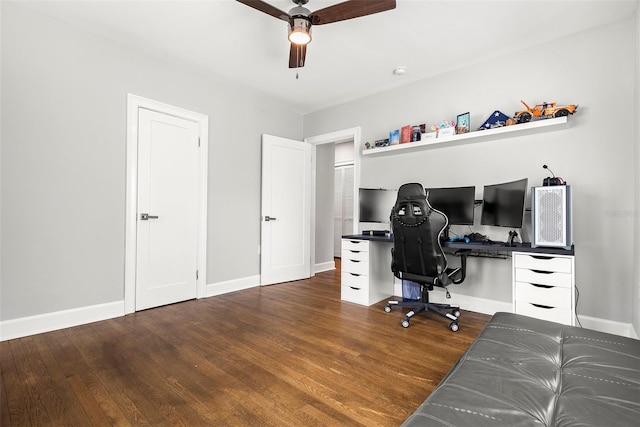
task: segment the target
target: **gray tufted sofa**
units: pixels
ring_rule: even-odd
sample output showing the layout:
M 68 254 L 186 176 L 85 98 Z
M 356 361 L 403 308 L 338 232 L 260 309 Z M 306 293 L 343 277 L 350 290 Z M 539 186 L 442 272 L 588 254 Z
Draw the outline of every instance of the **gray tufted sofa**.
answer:
M 592 426 L 603 427 L 640 426 L 640 341 L 586 329 L 553 323 L 510 313 L 496 313 L 470 347 L 427 399 L 401 426 L 445 426 L 449 427 L 510 426 Z

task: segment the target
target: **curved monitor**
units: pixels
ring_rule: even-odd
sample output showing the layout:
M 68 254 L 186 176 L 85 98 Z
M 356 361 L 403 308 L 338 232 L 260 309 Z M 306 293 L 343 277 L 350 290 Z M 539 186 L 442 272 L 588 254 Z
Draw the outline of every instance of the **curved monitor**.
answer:
M 525 198 L 528 185 L 528 178 L 516 181 L 492 185 L 488 185 L 484 187 L 481 223 L 483 225 L 516 228 L 522 228 L 525 208 Z
M 359 222 L 389 223 L 391 211 L 396 202 L 397 194 L 397 190 L 359 188 Z
M 465 187 L 439 188 L 430 188 L 426 189 L 428 200 L 432 207 L 444 213 L 448 218 L 450 225 L 473 225 L 474 221 L 474 212 L 475 186 L 467 186 Z

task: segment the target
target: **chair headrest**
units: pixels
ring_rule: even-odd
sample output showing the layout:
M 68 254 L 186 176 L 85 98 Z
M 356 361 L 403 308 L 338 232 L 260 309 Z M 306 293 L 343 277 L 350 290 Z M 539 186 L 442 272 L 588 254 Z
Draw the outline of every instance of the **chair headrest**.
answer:
M 423 186 L 419 183 L 408 183 L 403 185 L 398 189 L 397 200 L 405 200 L 426 199 L 426 194 Z

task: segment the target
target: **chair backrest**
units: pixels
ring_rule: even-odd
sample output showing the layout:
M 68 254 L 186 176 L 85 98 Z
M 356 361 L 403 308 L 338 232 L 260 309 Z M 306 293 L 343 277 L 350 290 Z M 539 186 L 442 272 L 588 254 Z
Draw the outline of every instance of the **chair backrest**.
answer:
M 423 186 L 418 183 L 403 184 L 399 189 L 396 202 L 391 212 L 391 220 L 394 237 L 394 245 L 392 251 L 392 271 L 396 277 L 430 285 L 445 286 L 451 282 L 447 276 L 447 260 L 441 245 L 440 236 L 448 224 L 448 220 L 445 214 L 435 209 L 429 204 Z

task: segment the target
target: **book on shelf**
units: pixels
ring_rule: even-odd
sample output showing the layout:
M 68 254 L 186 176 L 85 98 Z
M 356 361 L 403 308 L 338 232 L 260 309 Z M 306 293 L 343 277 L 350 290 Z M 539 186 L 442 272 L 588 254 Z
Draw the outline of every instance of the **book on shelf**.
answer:
M 411 142 L 412 129 L 412 125 L 406 125 L 401 128 L 400 141 L 400 143 L 407 143 Z

